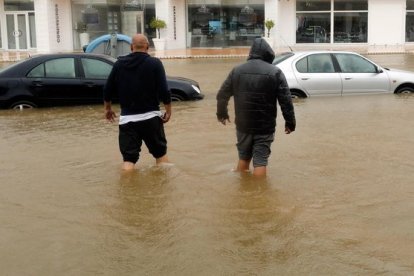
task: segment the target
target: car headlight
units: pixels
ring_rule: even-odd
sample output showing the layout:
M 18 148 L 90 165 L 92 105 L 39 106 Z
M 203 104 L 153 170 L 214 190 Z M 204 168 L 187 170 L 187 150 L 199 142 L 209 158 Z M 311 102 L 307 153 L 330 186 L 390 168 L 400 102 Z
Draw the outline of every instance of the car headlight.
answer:
M 196 86 L 195 85 L 191 85 L 194 90 L 199 94 L 201 93 L 200 89 Z

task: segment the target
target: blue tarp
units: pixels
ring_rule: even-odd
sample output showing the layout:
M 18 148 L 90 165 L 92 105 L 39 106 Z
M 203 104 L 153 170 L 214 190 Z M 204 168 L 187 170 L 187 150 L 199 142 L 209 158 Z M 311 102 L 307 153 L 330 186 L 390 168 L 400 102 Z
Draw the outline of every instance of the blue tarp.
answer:
M 95 39 L 88 44 L 85 50 L 86 53 L 97 53 L 110 55 L 111 48 L 111 44 L 110 46 L 112 35 L 110 34 L 106 34 L 108 35 L 103 35 Z M 129 36 L 121 34 L 116 34 L 117 40 L 117 56 L 129 53 L 130 52 L 129 45 L 131 44 L 132 40 Z M 129 47 L 124 47 L 127 46 Z

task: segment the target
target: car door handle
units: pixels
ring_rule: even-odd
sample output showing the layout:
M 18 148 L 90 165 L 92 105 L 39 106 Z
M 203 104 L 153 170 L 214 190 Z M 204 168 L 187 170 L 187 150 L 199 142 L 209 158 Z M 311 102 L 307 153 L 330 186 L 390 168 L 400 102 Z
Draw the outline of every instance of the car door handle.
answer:
M 41 81 L 32 81 L 32 85 L 37 86 L 35 87 L 39 87 L 43 86 L 43 82 Z
M 345 80 L 351 80 L 353 78 L 349 77 L 345 77 Z
M 300 78 L 303 80 L 308 80 L 310 78 Z
M 95 83 L 93 82 L 84 82 L 84 86 L 85 85 L 88 87 L 94 87 L 95 85 Z

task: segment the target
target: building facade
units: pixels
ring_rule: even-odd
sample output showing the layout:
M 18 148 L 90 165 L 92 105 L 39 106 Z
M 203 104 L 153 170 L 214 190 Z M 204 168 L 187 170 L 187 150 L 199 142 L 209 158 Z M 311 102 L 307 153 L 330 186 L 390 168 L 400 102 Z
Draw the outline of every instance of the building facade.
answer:
M 118 33 L 130 36 L 137 32 L 144 33 L 150 38 L 155 38 L 156 31 L 150 28 L 150 20 L 155 17 L 162 19 L 167 23 L 167 28 L 161 30 L 161 37 L 166 40 L 166 49 L 244 47 L 249 47 L 255 37 L 267 36 L 268 32 L 264 25 L 264 20 L 273 20 L 276 26 L 269 31 L 272 46 L 277 50 L 292 49 L 347 49 L 371 52 L 397 52 L 414 50 L 414 0 L 185 0 L 0 0 L 0 50 L 49 52 L 60 51 L 78 51 L 94 39 L 106 34 Z

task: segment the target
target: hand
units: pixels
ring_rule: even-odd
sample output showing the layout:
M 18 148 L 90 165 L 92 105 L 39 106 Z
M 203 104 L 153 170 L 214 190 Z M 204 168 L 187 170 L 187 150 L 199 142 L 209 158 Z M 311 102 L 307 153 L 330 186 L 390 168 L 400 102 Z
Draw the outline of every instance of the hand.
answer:
M 163 123 L 167 123 L 170 119 L 171 117 L 171 113 L 169 112 L 165 112 L 161 118 L 163 122 Z
M 110 108 L 109 110 L 105 110 L 105 118 L 110 122 L 114 122 L 116 117 L 115 111 L 114 113 Z
M 218 121 L 222 123 L 224 125 L 226 125 L 226 122 L 230 123 L 230 119 L 228 117 L 226 118 L 218 118 Z
M 285 134 L 291 134 L 289 133 L 293 132 L 289 127 L 285 127 Z

